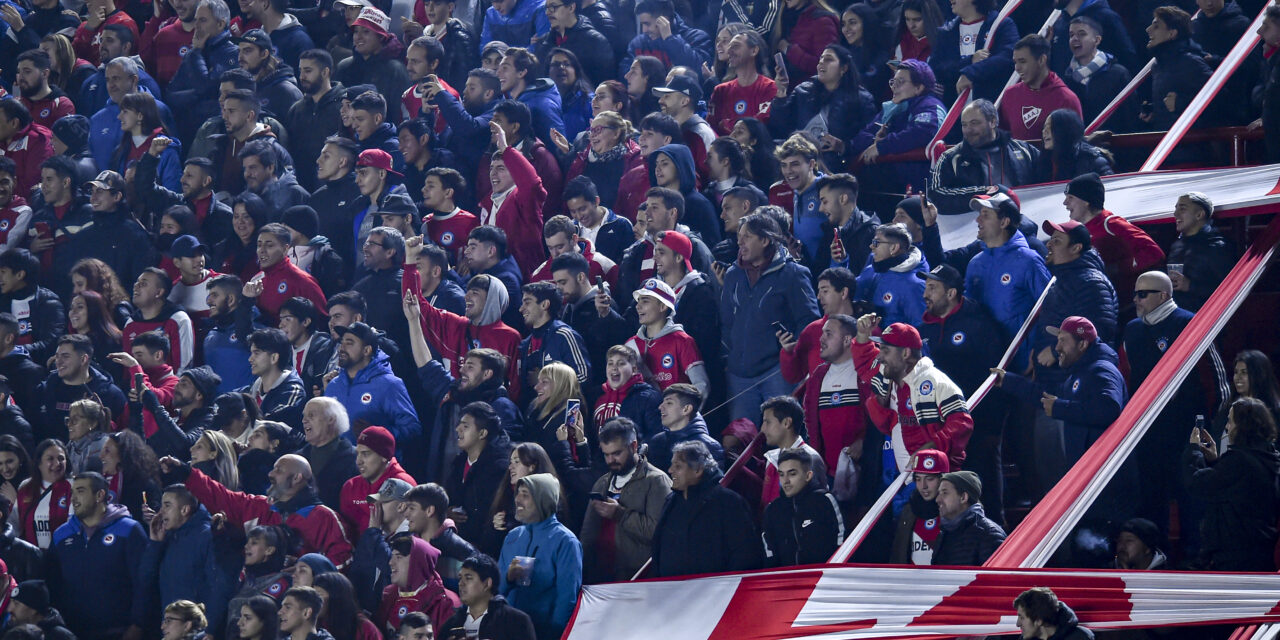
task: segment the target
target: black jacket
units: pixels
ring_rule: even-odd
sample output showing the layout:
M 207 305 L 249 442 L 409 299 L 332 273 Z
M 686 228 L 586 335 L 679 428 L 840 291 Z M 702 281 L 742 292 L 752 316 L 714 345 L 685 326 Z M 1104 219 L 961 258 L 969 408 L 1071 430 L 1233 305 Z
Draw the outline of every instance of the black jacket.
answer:
M 493 555 L 501 550 L 501 539 L 497 540 L 497 549 L 486 543 L 484 532 L 492 528 L 492 519 L 489 514 L 490 507 L 502 482 L 507 481 L 509 461 L 512 443 L 503 432 L 490 441 L 464 476 L 466 452 L 459 452 L 458 459 L 452 464 L 449 475 L 445 480 L 445 489 L 450 498 L 450 506 L 461 509 L 466 512 L 467 520 L 458 524 L 459 534 L 485 552 Z
M 977 502 L 968 510 L 959 516 L 956 523 L 950 525 L 944 520 L 941 526 L 942 530 L 935 541 L 935 547 L 931 563 L 936 566 L 980 566 L 994 553 L 1006 536 L 1005 531 L 997 524 L 986 517 L 981 504 Z
M 310 443 L 297 452 L 312 464 L 312 469 L 316 482 L 317 491 L 322 502 L 336 511 L 341 504 L 340 495 L 341 489 L 344 483 L 359 473 L 355 463 L 356 457 L 355 448 L 346 438 L 338 436 L 333 443 L 337 450 L 328 455 L 324 465 L 316 465 L 317 451 Z
M 43 579 L 45 575 L 42 550 L 19 536 L 17 531 L 10 522 L 5 521 L 0 529 L 0 560 L 4 561 L 9 575 L 19 582 L 34 579 Z
M 1190 492 L 1204 502 L 1204 511 L 1200 526 L 1202 540 L 1201 557 L 1212 571 L 1275 571 L 1274 550 L 1277 539 L 1277 477 L 1280 472 L 1280 455 L 1271 444 L 1248 447 L 1234 445 L 1210 466 L 1197 446 L 1188 444 L 1183 453 L 1184 480 Z
M 1090 76 L 1087 83 L 1081 83 L 1068 71 L 1060 72 L 1059 76 L 1067 86 L 1079 98 L 1082 108 L 1083 122 L 1087 125 L 1097 118 L 1101 113 L 1131 80 L 1131 72 L 1111 55 L 1107 54 L 1108 63 Z M 1137 113 L 1136 100 L 1125 100 L 1103 125 L 1104 129 L 1116 131 L 1130 131 L 1135 125 Z
M 479 637 L 507 640 L 535 640 L 536 636 L 532 621 L 526 613 L 508 604 L 503 597 L 499 595 L 490 600 L 487 611 L 480 622 Z M 465 605 L 458 608 L 445 624 L 443 629 L 436 636 L 442 640 L 465 640 L 466 636 L 463 630 L 468 614 L 468 610 Z
M 1070 32 L 1070 22 L 1079 17 L 1085 17 L 1095 20 L 1102 28 L 1101 36 L 1106 50 L 1114 54 L 1124 62 L 1134 61 L 1135 50 L 1124 22 L 1120 15 L 1110 7 L 1108 0 L 1091 0 L 1073 14 L 1062 11 L 1052 28 L 1053 37 L 1051 42 L 1050 65 L 1052 70 L 1061 76 L 1069 67 L 1072 57 L 1069 46 Z
M 291 105 L 282 120 L 290 132 L 289 151 L 295 157 L 304 159 L 295 169 L 299 183 L 310 191 L 316 190 L 320 185 L 316 176 L 317 166 L 313 160 L 319 157 L 326 138 L 342 132 L 340 111 L 345 89 L 341 83 L 334 83 L 331 89 L 317 100 L 305 95 Z
M 76 635 L 69 630 L 59 611 L 56 608 L 50 607 L 41 621 L 37 625 L 43 633 L 43 637 L 48 640 L 76 640 Z
M 983 305 L 966 297 L 950 315 L 940 318 L 926 312 L 922 321 L 916 325 L 925 346 L 925 354 L 960 387 L 966 396 L 973 393 L 989 375 L 989 368 L 997 366 L 1008 341 L 1003 326 L 993 318 Z
M 877 106 L 871 94 L 865 89 L 850 90 L 843 87 L 834 92 L 827 91 L 824 85 L 815 78 L 800 83 L 783 98 L 776 98 L 772 101 L 767 125 L 776 138 L 785 138 L 795 131 L 804 131 L 811 120 L 826 109 L 825 116 L 827 132 L 841 140 L 850 141 L 878 114 Z M 823 159 L 832 173 L 844 166 L 844 154 L 824 151 Z
M 838 233 L 847 256 L 848 268 L 856 275 L 861 271 L 871 253 L 870 244 L 874 238 L 877 221 L 869 214 L 859 209 L 855 208 L 850 220 L 838 229 Z M 824 222 L 822 226 L 823 230 L 823 239 L 819 246 L 818 255 L 813 258 L 815 267 L 811 272 L 816 278 L 826 268 L 837 265 L 832 264 L 830 246 L 834 240 L 837 231 L 829 224 Z M 736 264 L 736 256 L 730 263 Z
M 145 152 L 135 166 L 134 186 L 135 192 L 143 204 L 144 210 L 153 215 L 158 220 L 165 210 L 174 205 L 185 205 L 195 210 L 194 204 L 186 199 L 183 195 L 169 190 L 155 180 L 159 159 Z M 202 243 L 212 246 L 232 236 L 233 232 L 231 221 L 233 212 L 229 204 L 223 201 L 214 193 L 205 219 L 201 222 L 199 235 Z
M 213 410 L 207 407 L 196 408 L 180 426 L 176 418 L 161 406 L 157 395 L 149 389 L 143 392 L 142 403 L 130 402 L 130 428 L 144 438 L 143 419 L 143 411 L 153 416 L 157 429 L 146 441 L 159 457 L 172 456 L 184 461 L 190 460 L 190 449 L 206 430 L 212 428 L 213 420 Z
M 1096 329 L 1100 341 L 1109 345 L 1116 345 L 1119 337 L 1118 304 L 1114 287 L 1105 272 L 1105 265 L 1096 250 L 1090 249 L 1079 258 L 1066 264 L 1048 265 L 1049 273 L 1058 279 L 1045 298 L 1042 308 L 1029 334 L 1034 354 L 1054 345 L 1057 339 L 1047 331 L 1047 327 L 1057 327 L 1069 316 L 1080 316 L 1089 319 Z M 1065 378 L 1066 374 L 1055 362 L 1054 366 L 1046 368 L 1036 364 L 1037 381 L 1051 387 Z
M 329 241 L 327 237 L 321 236 L 316 236 L 311 238 L 308 244 L 313 250 L 313 256 L 307 270 L 316 280 L 327 299 L 349 288 L 346 277 L 347 271 L 346 263 Z
M 37 389 L 38 400 L 31 412 L 31 421 L 36 430 L 35 438 L 37 442 L 47 438 L 57 438 L 65 442 L 69 436 L 65 420 L 68 415 L 70 403 L 80 399 L 89 398 L 96 399 L 110 409 L 113 416 L 120 415 L 126 406 L 125 396 L 109 377 L 91 365 L 88 382 L 83 385 L 68 385 L 58 375 L 56 371 L 49 374 Z
M 1074 611 L 1064 602 L 1059 601 L 1057 614 L 1053 623 L 1057 630 L 1048 640 L 1093 640 L 1095 636 L 1092 631 L 1079 625 L 1079 621 Z
M 567 324 L 583 338 L 591 368 L 590 388 L 582 389 L 592 398 L 599 395 L 598 386 L 603 383 L 606 375 L 607 353 L 610 347 L 625 343 L 634 333 L 634 326 L 623 321 L 612 314 L 607 318 L 601 318 L 596 310 L 595 301 L 598 291 L 594 288 L 576 302 L 566 304 L 563 310 L 561 320 Z M 617 299 L 612 300 L 616 308 Z
M 632 222 L 610 210 L 606 215 L 604 222 L 597 234 L 594 246 L 595 251 L 604 255 L 617 263 L 621 262 L 626 251 L 636 241 Z
M 685 491 L 674 491 L 668 496 L 655 530 L 652 542 L 653 577 L 665 577 L 758 569 L 762 563 L 761 541 L 748 504 L 740 495 L 720 485 L 721 474 L 718 468 L 705 468 L 699 484 Z
M 1195 312 L 1199 310 L 1233 267 L 1237 259 L 1237 251 L 1233 243 L 1212 226 L 1206 225 L 1200 232 L 1192 236 L 1182 235 L 1172 243 L 1166 259 L 1166 264 L 1182 264 L 1184 274 L 1189 281 L 1189 291 L 1174 291 L 1174 298 L 1179 307 Z
M 7 376 L 12 393 L 14 401 L 21 407 L 27 411 L 34 411 L 36 404 L 36 390 L 40 383 L 48 373 L 48 369 L 41 364 L 37 364 L 29 355 L 21 350 L 15 349 L 0 359 L 0 375 Z
M 365 322 L 374 328 L 384 331 L 396 344 L 409 345 L 408 326 L 403 309 L 403 300 L 400 295 L 403 270 L 399 266 L 375 271 L 368 271 L 351 288 L 363 295 L 366 305 Z
M 303 95 L 296 82 L 294 71 L 288 64 L 280 63 L 275 70 L 266 79 L 258 80 L 256 90 L 259 100 L 268 113 L 278 118 L 283 118 L 295 103 L 302 99 Z
M 610 292 L 612 297 L 621 300 L 629 300 L 633 292 L 641 286 L 644 280 L 640 277 L 647 248 L 647 240 L 635 242 L 625 251 L 622 261 L 618 262 L 619 268 L 618 283 L 614 291 Z M 710 250 L 700 235 L 681 224 L 676 228 L 690 238 L 693 248 L 691 263 L 694 269 L 703 273 L 711 273 L 711 264 L 714 260 Z
M 615 57 L 613 49 L 607 38 L 595 28 L 590 19 L 580 14 L 575 25 L 567 30 L 562 37 L 553 29 L 540 40 L 534 51 L 539 61 L 545 66 L 549 64 L 551 56 L 551 49 L 558 47 L 567 49 L 575 53 L 590 84 L 594 85 L 616 77 Z
M 6 404 L 0 411 L 0 434 L 15 436 L 27 451 L 34 451 L 35 439 L 34 441 L 33 427 L 26 417 L 22 408 L 16 404 Z
M 78 236 L 87 231 L 87 224 L 94 219 L 94 212 L 88 203 L 83 198 L 75 197 L 72 202 L 68 211 L 60 218 L 56 215 L 54 206 L 46 202 L 37 208 L 33 203 L 32 229 L 39 223 L 47 224 L 55 239 L 55 246 L 48 250 L 52 255 L 50 268 L 44 270 L 42 285 L 52 290 L 61 299 L 70 299 L 72 292 L 70 273 L 73 266 L 82 258 L 91 254 L 82 253 L 82 246 L 78 241 Z M 48 264 L 47 253 L 41 253 L 42 263 Z M 149 238 L 144 241 L 148 249 L 151 245 Z M 125 277 L 117 271 L 117 276 Z
M 1040 153 L 1037 148 L 1024 141 L 1012 139 L 1007 131 L 998 130 L 994 140 L 981 146 L 974 146 L 965 141 L 945 151 L 933 167 L 928 183 L 930 200 L 934 202 L 940 214 L 956 214 L 970 211 L 969 202 L 974 196 L 987 193 L 990 186 L 1001 185 L 1012 187 L 1034 183 L 1036 162 Z
M 1204 52 L 1191 38 L 1187 37 L 1159 44 L 1152 50 L 1155 62 L 1149 82 L 1139 89 L 1147 88 L 1148 92 L 1144 94 L 1144 101 L 1148 102 L 1153 117 L 1149 125 L 1153 131 L 1161 131 L 1170 129 L 1212 74 L 1212 69 L 1204 59 Z M 1212 109 L 1207 109 L 1194 125 L 1202 128 L 1214 126 L 1211 115 Z M 1163 100 L 1170 93 L 1176 93 L 1175 107 L 1173 111 L 1168 111 Z
M 373 84 L 379 93 L 393 104 L 411 83 L 407 70 L 401 62 L 390 55 L 390 51 L 386 48 L 370 58 L 366 58 L 359 53 L 355 53 L 338 63 L 333 78 L 348 87 L 362 84 Z
M 1037 183 L 1068 181 L 1086 173 L 1092 172 L 1104 176 L 1114 174 L 1110 157 L 1102 149 L 1082 141 L 1066 159 L 1059 160 L 1052 151 L 1041 152 L 1037 160 L 1035 179 Z
M 19 317 L 19 331 L 22 332 L 24 321 L 29 332 L 30 343 L 23 345 L 34 362 L 45 362 L 53 354 L 59 338 L 66 333 L 67 323 L 62 303 L 53 291 L 35 284 L 37 274 L 27 274 L 29 280 L 27 286 L 8 294 L 0 293 L 0 311 L 9 312 L 18 315 L 13 307 L 15 302 L 23 301 L 30 315 L 24 319 Z
M 609 3 L 601 2 L 596 2 L 589 6 L 580 7 L 579 15 L 588 18 L 595 29 L 601 33 L 609 42 L 615 58 L 620 60 L 626 51 L 630 38 L 624 31 L 613 17 Z
M 437 74 L 451 86 L 461 91 L 471 70 L 480 66 L 478 53 L 479 49 L 471 32 L 464 23 L 455 18 L 450 18 L 446 24 L 446 34 L 440 41 L 444 47 L 445 55 L 437 69 Z
M 762 527 L 766 567 L 778 567 L 826 563 L 844 539 L 845 530 L 840 508 L 834 496 L 820 486 L 815 475 L 814 481 L 793 498 L 781 495 L 765 508 Z
M 355 240 L 353 226 L 356 214 L 364 208 L 358 201 L 361 197 L 354 171 L 336 180 L 322 182 L 320 187 L 312 193 L 308 203 L 317 213 L 320 224 L 319 233 L 328 238 L 332 246 L 342 258 L 344 262 L 346 282 L 350 282 L 356 258 Z
M 328 372 L 328 366 L 336 347 L 336 343 L 325 329 L 320 326 L 312 337 L 311 344 L 303 360 L 302 366 L 296 370 L 305 387 L 309 392 L 316 386 L 324 387 L 321 383 L 323 376 Z
M 1261 59 L 1260 79 L 1258 85 L 1251 90 L 1254 110 L 1262 114 L 1267 156 L 1267 161 L 1271 163 L 1280 162 L 1280 55 L 1274 54 L 1268 58 Z

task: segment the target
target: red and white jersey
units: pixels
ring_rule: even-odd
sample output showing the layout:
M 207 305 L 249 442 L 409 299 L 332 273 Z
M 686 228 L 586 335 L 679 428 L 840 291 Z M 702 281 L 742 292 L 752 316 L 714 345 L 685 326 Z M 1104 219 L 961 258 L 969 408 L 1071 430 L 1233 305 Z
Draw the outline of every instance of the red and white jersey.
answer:
M 707 121 L 719 135 L 728 135 L 738 120 L 751 116 L 767 123 L 772 102 L 778 95 L 775 81 L 760 74 L 751 85 L 743 86 L 735 79 L 715 86 L 708 107 Z
M 462 250 L 466 245 L 469 233 L 479 225 L 479 220 L 476 215 L 456 207 L 453 212 L 446 214 L 428 214 L 423 219 L 424 232 L 431 241 L 442 248 L 449 254 L 452 264 L 456 266 L 461 256 Z
M 208 283 L 215 277 L 222 274 L 207 269 L 203 278 L 197 283 L 188 285 L 183 282 L 180 277 L 174 281 L 168 300 L 182 307 L 190 317 L 197 321 L 206 318 L 211 314 L 207 303 Z
M 660 389 L 665 389 L 674 383 L 691 383 L 689 372 L 694 366 L 703 364 L 701 355 L 692 337 L 678 328 L 680 326 L 669 323 L 668 328 L 676 327 L 676 330 L 664 330 L 658 337 L 651 340 L 641 337 L 639 333 L 628 340 L 625 345 L 640 354 L 651 371 Z M 644 332 L 644 326 L 639 331 Z

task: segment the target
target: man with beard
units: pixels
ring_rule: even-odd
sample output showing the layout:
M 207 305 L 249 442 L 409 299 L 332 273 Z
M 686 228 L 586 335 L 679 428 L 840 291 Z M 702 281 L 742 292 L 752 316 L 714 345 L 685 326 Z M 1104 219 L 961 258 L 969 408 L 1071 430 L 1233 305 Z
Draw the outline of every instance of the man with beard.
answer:
M 428 36 L 438 40 L 443 47 L 439 73 L 449 84 L 460 86 L 466 82 L 468 71 L 480 67 L 477 45 L 469 25 L 471 18 L 467 17 L 467 23 L 454 17 L 455 0 L 427 0 L 415 4 L 413 20 L 406 19 L 403 25 L 406 39 L 415 39 L 422 36 Z
M 580 14 L 583 0 L 551 0 L 551 6 L 544 6 L 551 31 L 533 46 L 533 52 L 538 60 L 547 61 L 553 79 L 556 73 L 553 48 L 562 48 L 573 53 L 582 64 L 586 77 L 581 79 L 590 87 L 616 76 L 616 67 L 612 47 L 607 39 L 588 18 Z M 566 135 L 572 141 L 573 135 Z
M 316 47 L 308 32 L 294 15 L 285 11 L 292 5 L 278 0 L 245 0 L 238 3 L 243 15 L 232 22 L 232 30 L 235 36 L 241 36 L 254 29 L 261 29 L 267 35 L 277 51 L 282 62 L 292 68 L 296 68 L 302 52 Z
M 58 88 L 49 86 L 49 75 L 52 62 L 48 53 L 39 48 L 26 51 L 18 56 L 16 67 L 17 72 L 14 84 L 21 94 L 21 101 L 31 114 L 34 122 L 47 128 L 52 128 L 54 122 L 64 116 L 75 112 L 75 108 L 70 98 Z
M 259 313 L 256 306 L 250 301 L 246 302 L 242 292 L 244 283 L 234 275 L 219 275 L 208 283 L 206 301 L 210 311 L 208 331 L 203 342 L 204 361 L 212 368 L 220 373 L 222 380 L 216 389 L 217 396 L 252 384 L 254 380 L 248 360 L 249 356 L 248 338 L 253 331 L 265 327 L 258 321 Z
M 196 13 L 200 0 L 167 0 L 177 17 L 168 17 L 152 37 L 148 37 L 151 33 L 153 21 L 149 21 L 143 33 L 139 54 L 145 66 L 153 72 L 153 76 L 161 86 L 166 86 L 178 71 L 185 53 L 191 50 L 196 28 Z
M 962 110 L 960 122 L 963 138 L 961 143 L 945 151 L 934 166 L 928 181 L 928 198 L 942 214 L 956 214 L 965 212 L 971 199 L 979 195 L 990 193 L 995 186 L 1015 187 L 1034 182 L 1034 170 L 1040 151 L 1025 141 L 1015 139 L 1006 131 L 999 128 L 1000 116 L 996 106 L 988 100 L 978 98 Z
M 424 334 L 421 305 L 417 296 L 407 292 L 404 301 L 405 314 L 408 321 L 410 341 L 421 384 L 432 406 L 438 407 L 426 448 L 430 455 L 426 477 L 437 478 L 449 477 L 449 468 L 458 449 L 447 430 L 458 423 L 458 412 L 463 406 L 476 401 L 485 402 L 498 412 L 503 432 L 520 433 L 523 423 L 520 411 L 510 398 L 506 386 L 510 365 L 507 356 L 493 349 L 481 348 L 469 350 L 458 364 L 458 373 L 456 378 L 438 361 L 433 359 L 432 350 Z M 478 522 L 460 530 L 468 540 L 477 541 L 484 522 Z M 471 290 L 468 294 L 468 308 L 472 307 Z M 458 496 L 451 490 L 450 495 Z
M 133 287 L 132 300 L 135 310 L 127 324 L 122 328 L 121 345 L 124 352 L 131 352 L 134 338 L 145 332 L 159 331 L 167 337 L 171 346 L 168 357 L 168 364 L 177 372 L 191 365 L 194 356 L 195 334 L 191 317 L 179 307 L 168 299 L 174 284 L 160 268 L 148 267 L 137 279 Z
M 300 185 L 313 192 L 322 184 L 317 177 L 317 166 L 305 160 L 314 157 L 318 159 L 329 136 L 340 134 L 342 130 L 340 111 L 345 89 L 342 84 L 331 82 L 334 63 L 331 55 L 323 49 L 312 49 L 303 52 L 299 58 L 297 81 L 302 97 L 290 106 L 284 120 L 288 129 L 291 133 L 289 149 L 291 154 L 304 160 L 295 167 Z
M 156 177 L 160 157 L 172 142 L 170 138 L 158 136 L 153 139 L 149 149 L 134 166 L 133 186 L 135 199 L 142 204 L 144 210 L 159 219 L 161 213 L 176 205 L 184 205 L 194 213 L 200 229 L 199 236 L 203 243 L 212 246 L 232 236 L 233 232 L 231 225 L 232 210 L 229 204 L 214 194 L 215 169 L 212 161 L 202 157 L 188 157 L 184 164 L 183 173 L 179 180 L 182 193 L 174 193 L 158 183 Z
M 402 117 L 406 120 L 421 118 L 431 123 L 437 133 L 442 133 L 447 123 L 439 115 L 438 108 L 426 100 L 420 83 L 432 78 L 456 99 L 461 94 L 445 79 L 435 76 L 445 55 L 445 49 L 440 41 L 430 36 L 422 36 L 411 41 L 406 51 L 405 67 L 414 83 L 401 94 Z
M 325 396 L 338 400 L 344 407 L 358 431 L 362 425 L 385 425 L 400 447 L 398 451 L 402 457 L 405 447 L 414 446 L 421 432 L 421 427 L 404 382 L 392 373 L 388 355 L 380 350 L 378 345 L 379 335 L 369 326 L 361 321 L 348 326 L 335 329 L 340 339 L 337 348 L 340 371 L 325 387 Z M 348 432 L 347 440 L 356 439 L 356 434 Z
M 501 94 L 501 82 L 495 72 L 484 69 L 473 69 L 468 75 L 460 100 L 445 90 L 441 84 L 428 79 L 420 85 L 424 93 L 424 102 L 428 101 L 439 109 L 452 133 L 449 139 L 448 148 L 464 161 L 468 170 L 472 170 L 479 165 L 480 158 L 488 147 L 491 136 L 489 124 Z
M 245 191 L 257 194 L 277 212 L 283 212 L 291 207 L 307 203 L 310 194 L 296 182 L 296 178 L 290 166 L 280 152 L 283 148 L 274 140 L 262 139 L 248 142 L 237 155 L 241 165 Z
M 139 401 L 131 403 L 131 419 L 145 437 L 147 444 L 161 456 L 172 456 L 182 459 L 188 458 L 190 449 L 205 430 L 213 426 L 213 411 L 210 407 L 213 403 L 222 378 L 206 365 L 185 370 L 173 388 L 170 401 L 175 415 L 163 409 L 159 395 L 151 388 L 144 389 Z
M 160 460 L 162 472 L 177 474 L 187 488 L 211 513 L 226 513 L 227 525 L 242 528 L 246 523 L 255 522 L 261 525 L 287 525 L 301 536 L 300 554 L 315 552 L 323 554 L 341 570 L 349 562 L 352 550 L 337 514 L 320 502 L 310 464 L 301 455 L 287 454 L 278 459 L 268 475 L 271 483 L 266 497 L 231 491 L 199 471 L 173 457 L 166 456 Z
M 218 565 L 211 529 L 211 516 L 182 484 L 166 486 L 161 496 L 160 506 L 149 525 L 150 540 L 142 560 L 142 574 L 148 584 L 157 585 L 161 602 L 172 602 L 182 598 L 206 604 L 209 619 L 220 621 L 224 616 L 232 585 Z
M 593 496 L 585 516 L 581 537 L 584 554 L 584 582 L 591 584 L 631 579 L 649 558 L 653 531 L 671 489 L 671 480 L 638 453 L 638 438 L 634 422 L 625 418 L 614 418 L 600 428 L 598 441 L 609 471 L 595 482 L 591 490 Z
M 302 93 L 296 83 L 292 67 L 282 62 L 275 54 L 275 48 L 270 37 L 261 29 L 252 29 L 234 40 L 238 47 L 238 66 L 253 76 L 256 84 L 256 92 L 267 112 L 278 117 L 284 116 L 295 102 L 302 98 Z
M 141 563 L 148 537 L 142 525 L 129 517 L 127 508 L 111 503 L 106 479 L 95 471 L 78 474 L 72 482 L 71 503 L 73 513 L 66 523 L 56 530 L 48 554 L 50 583 L 54 602 L 58 603 L 70 629 L 80 638 L 99 640 L 116 639 L 137 640 L 142 638 L 143 626 L 147 624 L 147 585 L 141 578 Z
M 736 78 L 717 85 L 713 89 L 708 110 L 708 121 L 719 135 L 728 136 L 738 120 L 748 117 L 752 117 L 768 123 L 770 106 L 775 98 L 780 96 L 775 81 L 762 73 L 769 46 L 760 35 L 752 30 L 734 35 L 728 46 L 728 67 L 734 71 Z M 787 66 L 795 69 L 789 61 Z

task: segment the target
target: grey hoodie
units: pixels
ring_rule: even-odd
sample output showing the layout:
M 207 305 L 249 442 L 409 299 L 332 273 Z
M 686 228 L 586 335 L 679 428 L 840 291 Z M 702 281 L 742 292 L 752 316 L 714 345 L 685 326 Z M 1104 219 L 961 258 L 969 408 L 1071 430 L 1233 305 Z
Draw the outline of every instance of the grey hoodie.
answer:
M 556 477 L 548 473 L 539 473 L 528 476 L 518 481 L 518 485 L 528 489 L 533 498 L 536 517 L 538 522 L 542 521 L 555 514 L 559 503 L 560 485 Z
M 484 308 L 478 320 L 473 323 L 478 326 L 486 326 L 500 321 L 509 303 L 509 297 L 505 286 L 498 278 L 482 274 L 475 278 L 486 277 L 487 285 L 487 295 Z

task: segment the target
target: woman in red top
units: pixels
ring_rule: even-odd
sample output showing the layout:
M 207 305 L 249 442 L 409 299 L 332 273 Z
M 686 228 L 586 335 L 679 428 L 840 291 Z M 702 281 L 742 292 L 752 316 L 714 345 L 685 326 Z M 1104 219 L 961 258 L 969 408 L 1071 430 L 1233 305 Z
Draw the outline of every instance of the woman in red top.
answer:
M 69 513 L 71 485 L 67 478 L 67 451 L 61 443 L 54 439 L 46 439 L 36 447 L 37 474 L 23 483 L 18 489 L 17 504 L 23 539 L 44 549 L 49 547 L 55 530 L 67 521 Z
M 798 82 L 815 74 L 819 58 L 824 49 L 837 41 L 840 31 L 838 19 L 833 9 L 823 0 L 786 0 L 781 17 L 775 24 L 770 40 L 775 51 L 783 54 L 787 67 L 787 74 Z
M 932 43 L 936 38 L 937 30 L 945 21 L 935 0 L 905 0 L 899 23 L 897 47 L 893 53 L 892 60 L 897 61 L 912 59 L 927 61 L 931 54 Z

